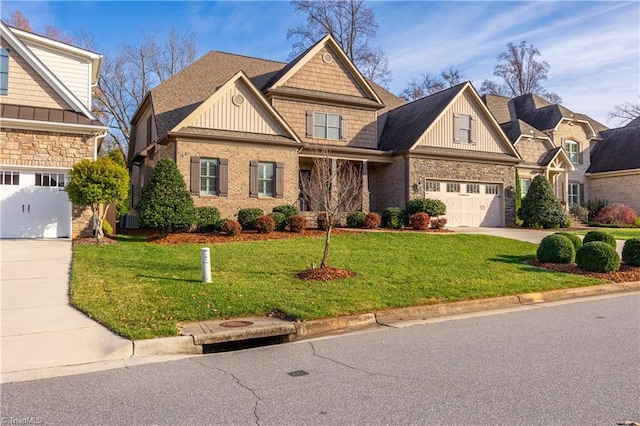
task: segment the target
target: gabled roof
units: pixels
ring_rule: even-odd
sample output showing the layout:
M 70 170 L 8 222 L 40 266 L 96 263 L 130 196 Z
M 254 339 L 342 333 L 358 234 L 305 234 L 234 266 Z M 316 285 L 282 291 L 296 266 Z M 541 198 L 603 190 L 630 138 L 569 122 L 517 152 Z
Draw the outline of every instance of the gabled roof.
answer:
M 640 116 L 638 117 L 637 117 L 633 120 L 628 123 L 627 123 L 626 127 L 633 126 L 640 126 Z
M 640 126 L 626 126 L 619 128 L 611 129 L 600 133 L 602 140 L 597 143 L 591 154 L 591 164 L 586 173 L 594 173 L 618 171 L 636 169 L 640 169 Z
M 533 137 L 535 138 L 549 140 L 548 136 L 535 128 L 531 126 L 527 123 L 523 121 L 518 119 L 518 120 L 511 121 L 500 125 L 503 130 L 511 142 L 515 145 L 523 136 L 528 137 Z
M 73 110 L 84 115 L 94 121 L 96 118 L 88 107 L 83 104 L 60 80 L 57 76 L 50 71 L 42 62 L 20 39 L 17 34 L 19 30 L 15 32 L 0 20 L 0 34 L 15 51 L 51 86 Z
M 544 167 L 549 167 L 553 161 L 558 158 L 567 165 L 569 170 L 576 170 L 571 161 L 571 160 L 562 147 L 557 147 L 551 150 L 550 150 L 542 157 L 538 161 L 538 165 Z

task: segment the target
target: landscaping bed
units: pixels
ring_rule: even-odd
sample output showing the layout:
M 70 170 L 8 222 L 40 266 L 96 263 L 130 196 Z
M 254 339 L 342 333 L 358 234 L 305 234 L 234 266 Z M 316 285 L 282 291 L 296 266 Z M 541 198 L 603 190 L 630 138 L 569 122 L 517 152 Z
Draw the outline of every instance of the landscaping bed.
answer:
M 616 283 L 640 281 L 640 267 L 635 267 L 628 265 L 622 264 L 619 270 L 614 272 L 605 273 L 586 271 L 580 268 L 574 263 L 560 264 L 562 263 L 542 263 L 535 259 L 531 259 L 526 262 L 530 265 L 550 270 L 566 273 L 580 275 L 593 278 L 608 280 Z

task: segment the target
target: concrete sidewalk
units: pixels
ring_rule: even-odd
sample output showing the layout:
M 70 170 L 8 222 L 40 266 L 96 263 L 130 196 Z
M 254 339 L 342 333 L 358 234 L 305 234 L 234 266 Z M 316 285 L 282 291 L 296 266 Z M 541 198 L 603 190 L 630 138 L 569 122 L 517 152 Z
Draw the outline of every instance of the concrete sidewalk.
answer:
M 131 357 L 133 353 L 133 343 L 114 334 L 71 306 L 69 302 L 69 276 L 71 261 L 71 240 L 48 240 L 0 240 L 1 311 L 0 347 L 1 357 L 0 371 L 2 375 L 12 372 L 89 363 Z

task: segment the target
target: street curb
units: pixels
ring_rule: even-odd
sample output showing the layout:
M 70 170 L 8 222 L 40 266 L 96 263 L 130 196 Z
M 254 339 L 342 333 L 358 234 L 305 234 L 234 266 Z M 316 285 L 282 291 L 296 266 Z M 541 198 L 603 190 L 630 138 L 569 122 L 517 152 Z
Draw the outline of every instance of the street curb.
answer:
M 290 341 L 294 341 L 329 335 L 333 335 L 372 327 L 378 325 L 376 319 L 375 314 L 371 313 L 357 315 L 299 322 L 294 323 L 296 328 L 295 334 L 290 334 Z
M 159 338 L 143 340 L 133 340 L 133 357 L 138 357 L 160 355 L 203 354 L 203 349 L 202 345 L 196 345 L 192 336 L 174 336 L 176 337 Z

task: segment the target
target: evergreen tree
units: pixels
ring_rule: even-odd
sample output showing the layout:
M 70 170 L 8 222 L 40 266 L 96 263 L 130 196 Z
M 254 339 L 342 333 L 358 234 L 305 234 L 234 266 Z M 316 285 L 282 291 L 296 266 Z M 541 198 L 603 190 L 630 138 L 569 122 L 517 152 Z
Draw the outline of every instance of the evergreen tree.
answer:
M 554 194 L 551 184 L 544 176 L 539 175 L 534 178 L 518 212 L 519 217 L 523 220 L 523 226 L 537 228 L 541 227 L 546 229 L 564 226 L 567 220 L 565 212 L 561 204 Z

